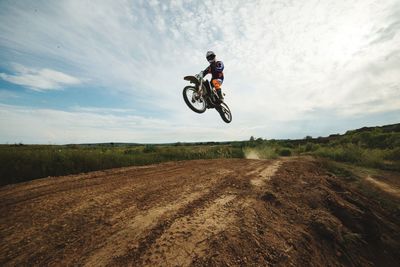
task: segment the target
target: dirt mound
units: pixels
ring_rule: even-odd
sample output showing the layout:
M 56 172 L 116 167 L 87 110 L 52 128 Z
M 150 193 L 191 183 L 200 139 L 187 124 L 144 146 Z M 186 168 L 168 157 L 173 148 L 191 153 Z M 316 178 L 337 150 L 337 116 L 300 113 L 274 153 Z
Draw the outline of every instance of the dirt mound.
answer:
M 400 228 L 398 218 L 381 207 L 378 202 L 347 186 L 346 182 L 331 174 L 317 161 L 310 159 L 299 158 L 270 161 L 264 160 L 202 160 L 170 163 L 141 167 L 131 167 L 63 177 L 42 179 L 26 183 L 2 187 L 0 191 L 0 266 L 26 265 L 67 265 L 198 266 L 396 266 L 400 260 Z

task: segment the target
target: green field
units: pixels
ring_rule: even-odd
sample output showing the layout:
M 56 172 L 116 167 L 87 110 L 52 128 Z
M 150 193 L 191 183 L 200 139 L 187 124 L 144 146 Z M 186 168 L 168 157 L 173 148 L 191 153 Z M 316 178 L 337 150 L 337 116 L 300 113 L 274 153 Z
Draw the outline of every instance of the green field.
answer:
M 19 145 L 0 145 L 0 160 L 1 164 L 0 171 L 1 185 L 16 183 L 43 177 L 65 175 L 119 167 L 139 165 L 144 165 L 169 161 L 200 159 L 229 158 L 240 158 L 244 156 L 240 147 L 234 147 L 230 145 L 221 144 L 213 145 L 185 145 L 181 144 L 167 145 L 140 145 L 118 144 L 74 145 Z
M 335 161 L 351 163 L 355 165 L 388 170 L 400 171 L 400 124 L 396 124 L 379 127 L 365 127 L 360 129 L 349 131 L 342 135 L 337 134 L 326 137 L 313 138 L 308 136 L 300 140 L 263 140 L 257 139 L 248 142 L 248 146 L 252 147 L 258 152 L 261 157 L 271 158 L 279 156 L 302 155 L 309 155 L 331 159 Z
M 297 156 L 308 155 L 326 158 L 336 161 L 349 163 L 360 166 L 376 168 L 386 170 L 400 171 L 400 124 L 395 124 L 379 127 L 372 127 L 349 131 L 342 135 L 332 135 L 328 137 L 313 138 L 309 136 L 299 140 L 267 140 L 251 137 L 249 141 L 223 142 L 159 144 L 149 145 L 113 143 L 101 144 L 59 145 L 25 145 L 21 144 L 7 145 L 0 145 L 0 185 L 16 183 L 49 176 L 58 176 L 126 166 L 144 165 L 169 161 L 200 159 L 233 158 L 243 158 L 250 154 L 256 154 L 259 159 L 271 159 L 283 156 Z

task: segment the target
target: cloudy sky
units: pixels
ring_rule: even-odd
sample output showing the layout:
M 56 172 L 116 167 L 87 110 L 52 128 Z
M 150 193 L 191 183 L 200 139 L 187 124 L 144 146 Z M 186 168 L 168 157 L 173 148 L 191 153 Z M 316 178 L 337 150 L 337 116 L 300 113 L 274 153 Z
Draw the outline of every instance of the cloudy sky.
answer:
M 62 1 L 21 1 L 1 0 L 0 5 L 0 143 L 49 143 L 54 144 L 96 142 L 154 142 L 243 140 L 253 136 L 265 138 L 304 138 L 307 134 L 315 137 L 344 132 L 349 129 L 400 122 L 400 0 L 310 0 L 300 1 L 284 0 L 262 1 L 221 0 L 183 1 L 174 0 Z M 225 64 L 223 91 L 233 114 L 232 124 L 225 124 L 214 109 L 200 115 L 188 110 L 182 98 L 182 90 L 186 83 L 183 76 L 197 73 L 208 65 L 204 53 L 212 49 Z

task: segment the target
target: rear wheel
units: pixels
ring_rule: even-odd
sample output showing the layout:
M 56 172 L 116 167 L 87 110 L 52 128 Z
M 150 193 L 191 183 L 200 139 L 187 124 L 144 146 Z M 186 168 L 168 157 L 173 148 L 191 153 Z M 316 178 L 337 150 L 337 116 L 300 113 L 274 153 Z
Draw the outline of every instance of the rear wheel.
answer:
M 186 86 L 183 90 L 183 97 L 185 102 L 191 110 L 192 110 L 197 113 L 201 113 L 205 112 L 206 108 L 206 103 L 202 96 L 199 96 L 196 88 L 192 86 Z
M 219 113 L 221 117 L 224 122 L 229 123 L 232 121 L 232 116 L 231 112 L 229 108 L 225 103 L 221 103 L 218 108 L 217 106 L 216 108 Z

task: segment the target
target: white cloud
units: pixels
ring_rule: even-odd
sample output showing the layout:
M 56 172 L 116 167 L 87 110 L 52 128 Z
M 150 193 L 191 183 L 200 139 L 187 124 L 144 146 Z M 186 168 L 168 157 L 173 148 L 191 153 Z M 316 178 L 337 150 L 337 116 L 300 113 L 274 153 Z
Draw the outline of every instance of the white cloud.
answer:
M 2 132 L 0 139 L 0 143 L 14 143 L 18 142 L 31 143 L 55 143 L 59 144 L 72 143 L 99 142 L 139 142 L 143 143 L 160 142 L 160 133 L 165 137 L 164 142 L 193 141 L 228 140 L 235 137 L 226 128 L 209 126 L 198 126 L 189 121 L 184 126 L 165 120 L 149 117 L 122 114 L 121 110 L 99 110 L 91 108 L 83 108 L 67 111 L 0 104 L 0 125 Z M 177 135 L 177 133 L 184 133 L 184 135 Z
M 61 72 L 46 68 L 42 69 L 29 68 L 18 64 L 13 66 L 16 74 L 12 75 L 4 73 L 0 73 L 0 78 L 6 81 L 16 84 L 24 86 L 37 91 L 52 90 L 59 89 L 65 86 L 74 85 L 80 84 L 82 82 L 79 79 Z
M 76 112 L 95 113 L 101 114 L 102 113 L 121 113 L 130 114 L 136 111 L 135 109 L 131 109 L 113 108 L 108 108 L 90 107 L 82 107 L 79 106 L 72 108 L 72 111 Z
M 44 5 L 22 2 L 10 4 L 0 3 L 0 57 L 12 62 L 19 62 L 27 66 L 39 65 L 35 70 L 56 69 L 73 77 L 88 81 L 88 85 L 112 91 L 144 104 L 153 110 L 152 114 L 175 114 L 162 120 L 177 126 L 175 135 L 186 139 L 185 125 L 200 128 L 209 125 L 211 131 L 225 129 L 224 135 L 237 139 L 252 135 L 268 137 L 292 136 L 303 137 L 299 127 L 287 126 L 305 119 L 310 121 L 310 133 L 330 117 L 318 113 L 321 109 L 343 121 L 362 116 L 367 125 L 369 115 L 400 111 L 395 100 L 400 98 L 399 85 L 400 2 L 396 0 L 377 1 L 367 0 L 345 1 L 244 1 L 237 0 L 177 1 L 107 1 L 85 2 L 77 1 L 59 1 Z M 227 94 L 226 100 L 234 113 L 232 125 L 223 125 L 213 111 L 202 115 L 193 114 L 183 104 L 181 92 L 184 85 L 183 76 L 196 73 L 205 67 L 205 51 L 213 49 L 226 66 L 223 89 Z M 36 80 L 36 84 L 49 87 L 54 84 L 43 78 L 46 82 Z M 337 132 L 335 128 L 326 127 L 326 134 Z M 36 71 L 35 78 L 45 76 Z M 160 132 L 160 141 L 167 137 Z
M 5 90 L 1 90 L 0 88 L 0 100 L 13 99 L 19 98 L 19 95 L 15 93 L 14 93 L 11 91 Z

